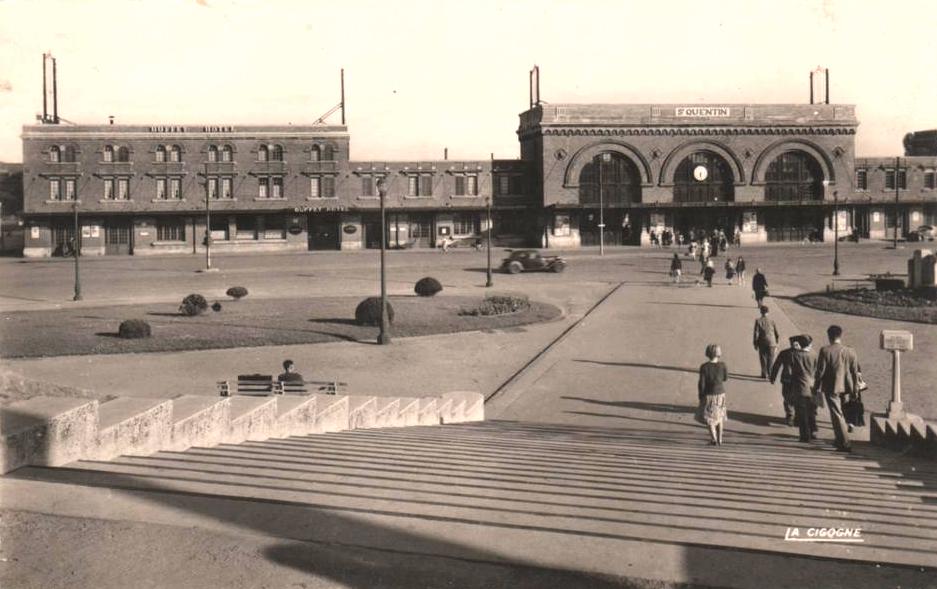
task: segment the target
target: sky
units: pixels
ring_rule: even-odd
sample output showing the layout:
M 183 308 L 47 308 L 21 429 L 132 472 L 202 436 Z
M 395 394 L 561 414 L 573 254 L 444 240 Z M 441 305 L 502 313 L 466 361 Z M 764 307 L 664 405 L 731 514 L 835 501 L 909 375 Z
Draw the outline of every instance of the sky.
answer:
M 933 0 L 658 0 L 652 1 L 570 0 L 464 1 L 228 0 L 0 0 L 0 161 L 21 162 L 20 129 L 42 111 L 42 52 L 51 51 L 58 61 L 59 115 L 75 123 L 104 124 L 112 114 L 118 124 L 311 124 L 340 101 L 339 71 L 345 68 L 347 117 L 353 160 L 440 159 L 446 146 L 452 159 L 518 158 L 517 115 L 528 108 L 528 71 L 537 63 L 541 72 L 541 98 L 547 102 L 724 104 L 729 103 L 807 103 L 809 72 L 820 65 L 830 69 L 831 102 L 856 104 L 860 124 L 856 147 L 860 156 L 900 155 L 905 132 L 937 127 L 937 7 Z M 328 122 L 341 122 L 337 113 Z

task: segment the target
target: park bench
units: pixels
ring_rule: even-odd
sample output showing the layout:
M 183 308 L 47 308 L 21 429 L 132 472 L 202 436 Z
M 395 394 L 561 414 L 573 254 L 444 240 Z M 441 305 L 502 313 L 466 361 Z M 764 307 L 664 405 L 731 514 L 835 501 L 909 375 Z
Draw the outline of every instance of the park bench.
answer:
M 302 395 L 311 393 L 336 394 L 348 384 L 337 381 L 306 381 L 280 382 L 273 375 L 254 374 L 238 375 L 236 382 L 222 381 L 217 382 L 219 394 L 224 397 L 235 395 L 265 396 L 286 394 L 293 395 Z

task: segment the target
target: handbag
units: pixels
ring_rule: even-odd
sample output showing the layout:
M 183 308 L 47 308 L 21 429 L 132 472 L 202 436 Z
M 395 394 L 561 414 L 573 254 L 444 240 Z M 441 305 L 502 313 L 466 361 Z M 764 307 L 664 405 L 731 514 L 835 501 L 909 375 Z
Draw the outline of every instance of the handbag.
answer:
M 847 423 L 857 427 L 861 427 L 865 426 L 865 422 L 864 415 L 865 411 L 863 401 L 862 403 L 861 395 L 857 393 L 856 395 L 850 396 L 849 400 L 843 403 L 842 408 L 844 417 Z
M 856 376 L 856 388 L 858 393 L 865 392 L 868 388 L 868 384 L 864 380 L 860 371 Z

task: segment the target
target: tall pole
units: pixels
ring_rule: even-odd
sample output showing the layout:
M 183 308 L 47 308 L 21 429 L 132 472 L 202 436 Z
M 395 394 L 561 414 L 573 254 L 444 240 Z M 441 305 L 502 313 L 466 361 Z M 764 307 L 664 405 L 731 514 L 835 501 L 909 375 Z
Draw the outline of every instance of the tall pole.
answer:
M 81 236 L 79 224 L 78 206 L 77 195 L 75 195 L 75 199 L 73 203 L 74 221 L 74 246 L 73 250 L 74 264 L 74 292 L 73 301 L 78 301 L 82 300 L 80 277 L 80 270 L 79 263 L 81 244 Z
M 342 67 L 341 72 L 341 119 L 343 127 L 346 123 L 345 106 L 345 95 L 344 74 L 344 70 Z
M 610 160 L 610 153 L 603 153 L 597 161 L 599 170 L 598 177 L 599 207 L 599 220 L 600 250 L 600 255 L 604 255 L 605 251 L 604 244 L 604 231 L 605 227 L 604 218 L 603 176 L 602 163 Z
M 47 103 L 48 101 L 47 96 L 48 98 L 47 82 L 48 78 L 47 71 L 47 54 L 43 52 L 43 115 L 42 122 L 47 124 L 49 119 L 48 114 L 48 107 Z
M 206 180 L 205 200 L 206 208 L 205 206 L 206 220 L 205 236 L 206 256 L 206 272 L 212 270 L 211 263 L 211 243 L 212 239 L 210 225 L 210 193 L 208 180 Z
M 52 80 L 53 84 L 53 123 L 59 124 L 59 119 L 57 107 L 57 69 L 56 60 L 53 56 L 52 61 L 52 68 L 53 76 Z
M 893 246 L 894 250 L 898 248 L 899 200 L 899 191 L 900 183 L 899 179 L 900 171 L 900 157 L 896 157 L 895 174 L 895 202 L 894 225 Z
M 380 331 L 377 342 L 381 345 L 391 344 L 391 339 L 388 326 L 388 308 L 386 284 L 385 262 L 386 248 L 386 215 L 385 200 L 387 189 L 385 180 L 382 177 L 377 183 L 380 199 L 381 227 L 380 270 L 381 304 L 381 312 Z
M 486 287 L 493 287 L 492 271 L 491 248 L 492 220 L 491 222 L 491 198 L 487 196 L 486 200 L 487 222 L 486 226 L 487 232 L 487 276 Z
M 835 277 L 840 275 L 838 254 L 839 232 L 838 198 L 838 191 L 834 190 L 833 197 L 834 195 L 834 251 L 833 274 Z

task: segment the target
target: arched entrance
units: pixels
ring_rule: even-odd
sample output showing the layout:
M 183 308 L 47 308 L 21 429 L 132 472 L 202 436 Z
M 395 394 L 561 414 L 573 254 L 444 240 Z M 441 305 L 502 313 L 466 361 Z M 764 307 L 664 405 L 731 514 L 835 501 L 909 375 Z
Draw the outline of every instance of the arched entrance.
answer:
M 822 201 L 824 176 L 821 166 L 813 156 L 801 150 L 789 150 L 780 154 L 770 162 L 765 173 L 765 201 L 786 202 Z M 824 221 L 823 210 L 817 207 L 785 207 L 766 211 L 765 223 L 769 241 L 796 241 L 821 239 Z
M 732 202 L 734 198 L 734 177 L 728 163 L 719 155 L 714 152 L 706 150 L 693 152 L 678 165 L 674 175 L 674 202 L 686 203 Z
M 595 155 L 592 160 L 585 164 L 579 174 L 579 201 L 583 208 L 579 221 L 581 245 L 599 245 L 599 225 L 604 217 L 605 231 L 605 244 L 610 245 L 618 245 L 635 242 L 639 235 L 639 228 L 631 227 L 631 219 L 627 213 L 630 204 L 641 202 L 641 175 L 636 165 L 627 157 L 615 151 L 604 151 Z

